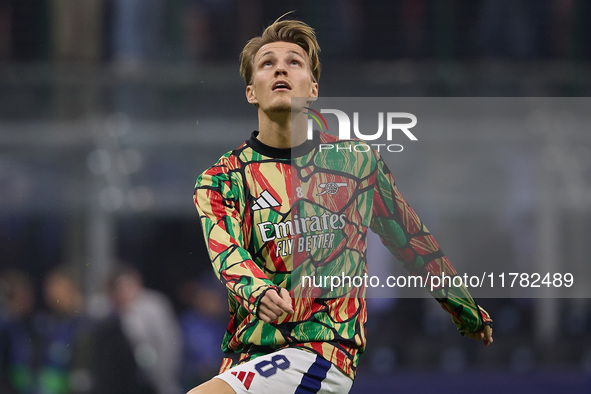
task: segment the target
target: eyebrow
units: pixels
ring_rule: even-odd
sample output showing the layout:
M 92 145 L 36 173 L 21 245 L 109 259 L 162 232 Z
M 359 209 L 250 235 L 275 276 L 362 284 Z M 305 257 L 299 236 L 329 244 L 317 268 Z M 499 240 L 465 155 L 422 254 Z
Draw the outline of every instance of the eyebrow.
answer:
M 290 50 L 286 53 L 289 53 L 297 55 L 303 59 L 305 59 L 305 57 L 299 52 L 295 50 Z M 276 54 L 274 52 L 270 50 L 271 51 L 267 51 L 260 56 L 259 59 L 261 59 L 266 56 L 268 55 L 272 55 Z

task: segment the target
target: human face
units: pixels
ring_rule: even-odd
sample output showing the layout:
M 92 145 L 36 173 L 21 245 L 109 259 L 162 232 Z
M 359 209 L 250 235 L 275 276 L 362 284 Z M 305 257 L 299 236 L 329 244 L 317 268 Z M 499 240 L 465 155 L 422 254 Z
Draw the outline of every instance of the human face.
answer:
M 280 41 L 263 45 L 258 51 L 254 59 L 254 68 L 252 83 L 246 87 L 246 96 L 249 103 L 258 105 L 259 109 L 265 112 L 291 112 L 291 97 L 318 97 L 318 85 L 313 79 L 307 54 L 298 44 Z
M 81 295 L 76 285 L 71 278 L 59 273 L 53 273 L 46 278 L 44 292 L 46 303 L 52 311 L 62 314 L 75 314 L 80 309 L 82 301 Z

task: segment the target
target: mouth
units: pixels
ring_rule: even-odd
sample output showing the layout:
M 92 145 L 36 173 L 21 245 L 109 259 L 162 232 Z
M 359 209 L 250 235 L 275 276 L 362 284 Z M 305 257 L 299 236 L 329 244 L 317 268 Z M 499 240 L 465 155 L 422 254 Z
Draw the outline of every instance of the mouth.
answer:
M 291 90 L 291 86 L 285 81 L 276 81 L 272 86 L 272 91 L 287 91 Z

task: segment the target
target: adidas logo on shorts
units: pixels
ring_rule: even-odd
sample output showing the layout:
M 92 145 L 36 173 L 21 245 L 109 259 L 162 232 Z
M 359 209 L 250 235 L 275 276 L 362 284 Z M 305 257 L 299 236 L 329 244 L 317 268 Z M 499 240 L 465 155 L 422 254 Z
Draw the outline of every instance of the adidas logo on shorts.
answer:
M 240 371 L 241 372 L 234 371 L 236 372 L 231 372 L 232 375 L 236 376 L 239 381 L 242 382 L 247 390 L 249 389 L 253 379 L 256 373 L 252 372 Z

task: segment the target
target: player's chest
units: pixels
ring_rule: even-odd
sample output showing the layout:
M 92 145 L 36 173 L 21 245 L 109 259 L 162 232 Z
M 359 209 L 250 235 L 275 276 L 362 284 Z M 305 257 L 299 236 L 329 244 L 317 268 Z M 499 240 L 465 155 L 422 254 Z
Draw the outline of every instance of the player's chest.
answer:
M 244 173 L 245 192 L 246 205 L 253 218 L 262 218 L 267 221 L 267 216 L 281 216 L 285 215 L 304 206 L 315 207 L 323 211 L 340 212 L 350 206 L 360 193 L 360 182 L 356 177 L 311 167 L 298 168 L 285 163 L 262 163 L 255 166 L 249 166 Z M 261 214 L 268 211 L 268 215 Z

